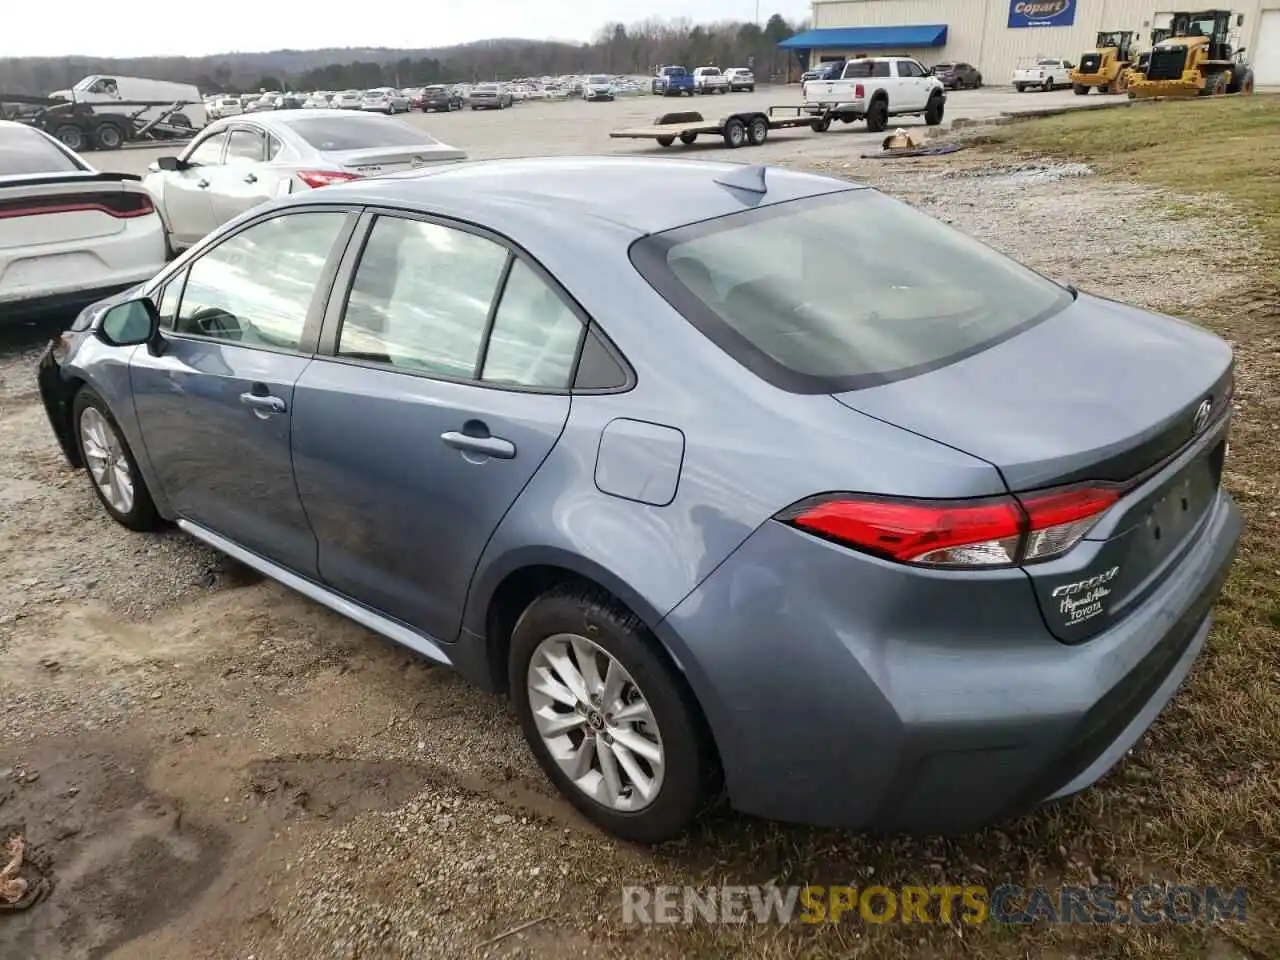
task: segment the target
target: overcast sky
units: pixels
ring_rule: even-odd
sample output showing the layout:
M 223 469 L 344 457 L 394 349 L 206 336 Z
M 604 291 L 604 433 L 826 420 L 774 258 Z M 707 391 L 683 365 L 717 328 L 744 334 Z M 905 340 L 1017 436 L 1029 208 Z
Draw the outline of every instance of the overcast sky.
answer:
M 586 41 L 607 21 L 635 22 L 651 16 L 708 21 L 725 19 L 752 20 L 759 13 L 761 25 L 775 11 L 794 21 L 809 16 L 808 0 L 762 0 L 758 8 L 754 0 L 564 0 L 429 0 L 425 3 L 388 3 L 375 5 L 274 2 L 270 0 L 217 0 L 207 4 L 143 6 L 131 17 L 118 6 L 98 0 L 55 0 L 54 7 L 31 0 L 8 0 L 0 33 L 0 56 L 200 56 L 225 52 L 360 46 L 408 48 L 436 47 L 493 37 L 516 37 Z

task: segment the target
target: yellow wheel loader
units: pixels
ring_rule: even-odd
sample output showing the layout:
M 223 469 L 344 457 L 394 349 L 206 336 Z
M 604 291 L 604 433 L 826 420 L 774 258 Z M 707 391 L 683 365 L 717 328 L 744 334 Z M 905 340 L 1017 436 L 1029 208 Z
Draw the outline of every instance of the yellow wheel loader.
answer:
M 1242 57 L 1244 47 L 1234 51 L 1230 42 L 1231 21 L 1236 15 L 1226 10 L 1212 10 L 1196 13 L 1174 14 L 1171 35 L 1157 42 L 1143 59 L 1141 72 L 1135 71 L 1129 75 L 1128 92 L 1129 98 L 1184 97 L 1211 96 L 1231 93 L 1252 94 L 1254 83 L 1252 71 Z
M 1083 54 L 1077 67 L 1070 72 L 1070 81 L 1075 95 L 1086 95 L 1095 88 L 1102 94 L 1123 93 L 1127 91 L 1129 74 L 1133 64 L 1132 49 L 1134 35 L 1132 31 L 1111 31 L 1097 33 L 1095 50 Z

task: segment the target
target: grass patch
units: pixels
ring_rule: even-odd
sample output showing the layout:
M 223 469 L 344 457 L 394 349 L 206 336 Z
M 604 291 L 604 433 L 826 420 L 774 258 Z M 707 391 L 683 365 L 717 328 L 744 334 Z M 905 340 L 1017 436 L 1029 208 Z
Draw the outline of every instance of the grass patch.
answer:
M 1188 194 L 1210 194 L 1221 198 L 1249 217 L 1263 240 L 1273 275 L 1280 262 L 1280 94 L 1212 100 L 1150 102 L 1123 109 L 1078 112 L 984 130 L 981 141 L 989 148 L 1089 163 L 1097 172 Z

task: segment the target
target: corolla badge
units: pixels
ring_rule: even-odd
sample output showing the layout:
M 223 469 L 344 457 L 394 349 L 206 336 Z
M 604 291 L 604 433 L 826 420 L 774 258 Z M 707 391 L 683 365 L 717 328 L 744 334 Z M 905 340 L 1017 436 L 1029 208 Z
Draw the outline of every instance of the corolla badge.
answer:
M 1209 397 L 1202 402 L 1196 412 L 1193 423 L 1194 433 L 1197 435 L 1204 431 L 1209 421 L 1212 408 L 1212 401 Z
M 1062 585 L 1052 590 L 1052 597 L 1058 601 L 1059 611 L 1069 625 L 1074 625 L 1096 617 L 1104 612 L 1104 600 L 1112 591 L 1107 585 L 1114 580 L 1120 569 L 1117 565 L 1104 572 L 1089 578 Z

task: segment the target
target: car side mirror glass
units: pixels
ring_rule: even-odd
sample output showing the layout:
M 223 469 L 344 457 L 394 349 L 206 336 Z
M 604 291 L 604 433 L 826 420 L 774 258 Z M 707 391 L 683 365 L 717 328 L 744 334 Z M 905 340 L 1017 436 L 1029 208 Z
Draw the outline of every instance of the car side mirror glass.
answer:
M 178 157 L 172 156 L 159 157 L 157 161 L 158 168 L 163 171 L 168 171 L 173 172 L 181 170 L 183 166 L 182 162 Z
M 141 298 L 114 305 L 103 314 L 99 326 L 99 336 L 108 345 L 122 347 L 154 343 L 159 337 L 160 320 L 157 308 L 149 298 Z

